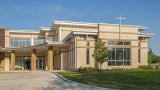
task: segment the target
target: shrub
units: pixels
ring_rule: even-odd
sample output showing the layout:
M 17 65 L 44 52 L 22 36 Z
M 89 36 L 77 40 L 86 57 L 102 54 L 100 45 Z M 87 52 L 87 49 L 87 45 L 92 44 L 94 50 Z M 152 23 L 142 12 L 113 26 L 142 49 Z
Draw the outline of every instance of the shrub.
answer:
M 15 68 L 15 70 L 22 70 L 22 68 Z
M 95 68 L 91 67 L 80 67 L 79 69 L 78 67 L 78 72 L 96 72 L 97 70 Z
M 153 69 L 153 66 L 142 65 L 138 67 L 140 68 L 138 69 Z

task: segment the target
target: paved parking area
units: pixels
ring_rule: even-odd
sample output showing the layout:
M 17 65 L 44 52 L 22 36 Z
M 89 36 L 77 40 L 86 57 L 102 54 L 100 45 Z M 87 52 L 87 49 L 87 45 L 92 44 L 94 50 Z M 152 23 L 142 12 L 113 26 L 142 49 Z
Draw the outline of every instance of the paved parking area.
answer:
M 0 72 L 0 90 L 111 90 L 109 89 L 94 87 L 86 85 L 75 83 L 65 81 L 57 76 L 51 72 L 45 71 L 37 71 L 33 72 L 29 71 L 31 72 Z

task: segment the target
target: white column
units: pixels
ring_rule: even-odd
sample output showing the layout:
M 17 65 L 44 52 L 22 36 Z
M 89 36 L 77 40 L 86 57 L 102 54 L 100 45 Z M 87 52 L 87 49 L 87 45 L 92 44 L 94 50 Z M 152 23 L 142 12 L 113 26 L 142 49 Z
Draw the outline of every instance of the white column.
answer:
M 34 38 L 32 33 L 31 35 L 31 46 L 35 45 L 34 44 Z
M 60 54 L 60 58 L 61 62 L 61 70 L 63 70 L 63 60 L 64 56 L 61 52 Z
M 46 31 L 45 36 L 45 42 L 47 42 L 48 33 Z

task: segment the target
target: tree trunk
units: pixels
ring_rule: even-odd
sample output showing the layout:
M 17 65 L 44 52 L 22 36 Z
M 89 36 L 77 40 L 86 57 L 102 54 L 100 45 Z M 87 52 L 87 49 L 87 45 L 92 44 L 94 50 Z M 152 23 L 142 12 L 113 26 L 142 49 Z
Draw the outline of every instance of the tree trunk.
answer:
M 101 75 L 102 71 L 102 64 L 100 64 L 99 74 Z

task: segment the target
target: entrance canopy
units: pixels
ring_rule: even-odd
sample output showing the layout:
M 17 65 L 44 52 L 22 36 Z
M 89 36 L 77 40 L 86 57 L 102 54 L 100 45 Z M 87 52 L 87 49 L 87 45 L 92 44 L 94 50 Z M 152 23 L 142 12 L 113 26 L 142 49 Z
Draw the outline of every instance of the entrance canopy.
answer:
M 47 51 L 49 46 L 53 46 L 53 50 L 59 48 L 67 48 L 69 45 L 69 43 L 63 42 L 46 42 L 46 43 L 34 46 L 27 47 L 13 48 L 0 48 L 0 52 L 5 52 L 18 51 L 32 51 L 34 49 L 42 51 Z

